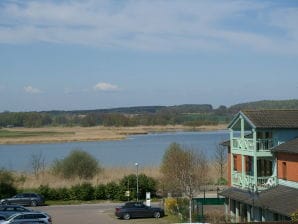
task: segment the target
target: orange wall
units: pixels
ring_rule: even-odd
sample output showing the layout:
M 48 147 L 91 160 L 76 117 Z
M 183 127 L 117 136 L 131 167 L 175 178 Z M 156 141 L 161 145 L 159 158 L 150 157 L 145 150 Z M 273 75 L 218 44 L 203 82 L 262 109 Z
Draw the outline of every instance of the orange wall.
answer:
M 242 162 L 241 155 L 236 155 L 234 154 L 231 158 L 231 154 L 229 149 L 228 156 L 228 162 L 227 160 L 228 164 L 228 185 L 231 186 L 231 171 L 232 165 L 231 165 L 234 159 L 233 156 L 236 156 L 236 161 L 237 159 L 236 166 L 235 168 L 234 166 L 234 170 L 237 170 L 238 172 L 242 172 Z
M 235 155 L 235 154 L 232 156 L 236 156 L 236 164 L 233 165 L 235 165 L 234 170 L 239 171 L 237 172 L 242 172 L 242 162 L 241 155 Z
M 294 154 L 278 153 L 277 158 L 278 178 L 283 179 L 283 162 L 286 162 L 287 172 L 287 180 L 292 181 L 298 182 L 298 154 Z
M 228 180 L 228 186 L 231 186 L 231 155 L 229 152 L 227 156 L 228 156 L 228 161 L 227 159 L 228 165 L 228 170 L 227 174 Z

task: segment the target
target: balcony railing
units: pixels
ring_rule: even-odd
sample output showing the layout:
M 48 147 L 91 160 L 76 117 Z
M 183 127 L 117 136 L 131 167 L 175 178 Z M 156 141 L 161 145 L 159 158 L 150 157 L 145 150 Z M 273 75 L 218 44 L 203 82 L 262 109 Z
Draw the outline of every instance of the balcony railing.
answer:
M 264 190 L 274 186 L 277 184 L 277 180 L 276 176 L 271 176 L 259 177 L 258 176 L 255 184 L 254 177 L 255 176 L 246 175 L 242 175 L 242 173 L 235 171 L 233 171 L 232 176 L 232 185 L 238 187 L 244 188 L 248 188 L 251 186 L 256 184 L 256 185 L 259 191 L 260 190 Z
M 272 148 L 277 145 L 277 140 L 272 138 L 270 139 L 257 139 L 256 141 L 256 145 L 254 145 L 253 139 L 249 138 L 233 138 L 232 141 L 232 146 L 234 150 L 241 150 L 254 151 L 256 148 L 256 151 L 268 151 Z

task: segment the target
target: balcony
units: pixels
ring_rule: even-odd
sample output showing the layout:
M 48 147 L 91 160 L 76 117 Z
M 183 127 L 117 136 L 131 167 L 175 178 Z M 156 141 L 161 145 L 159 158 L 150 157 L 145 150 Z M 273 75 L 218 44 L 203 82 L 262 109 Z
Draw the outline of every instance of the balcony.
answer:
M 266 151 L 264 152 L 271 151 L 269 150 L 277 145 L 277 140 L 273 138 L 267 139 L 257 139 L 256 141 L 256 145 L 254 145 L 254 142 L 252 138 L 232 138 L 232 149 L 235 150 L 256 151 L 255 150 L 259 152 L 262 151 Z
M 233 171 L 232 176 L 232 186 L 233 186 L 246 189 L 254 185 L 255 185 L 254 177 L 249 175 L 243 175 L 242 173 L 235 171 Z M 277 180 L 276 176 L 266 176 L 264 177 L 257 177 L 256 185 L 258 190 L 265 190 L 269 188 L 277 185 Z

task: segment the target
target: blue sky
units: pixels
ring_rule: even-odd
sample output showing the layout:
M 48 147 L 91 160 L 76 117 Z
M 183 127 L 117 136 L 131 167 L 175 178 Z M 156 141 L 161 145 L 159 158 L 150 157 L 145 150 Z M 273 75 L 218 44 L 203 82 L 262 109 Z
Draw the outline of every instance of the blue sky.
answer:
M 0 8 L 0 111 L 26 111 L 94 109 L 133 106 L 193 104 L 209 103 L 215 107 L 265 99 L 277 100 L 298 98 L 298 1 L 260 1 L 220 0 L 216 1 L 184 0 L 67 0 L 25 0 L 1 0 Z

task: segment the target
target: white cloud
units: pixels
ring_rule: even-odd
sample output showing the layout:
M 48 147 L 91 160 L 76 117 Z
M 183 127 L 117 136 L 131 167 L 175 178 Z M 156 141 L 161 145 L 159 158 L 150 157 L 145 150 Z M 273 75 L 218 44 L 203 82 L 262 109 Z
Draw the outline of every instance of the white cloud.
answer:
M 25 86 L 24 89 L 25 92 L 31 94 L 37 94 L 42 92 L 40 89 L 32 87 L 33 86 Z
M 118 2 L 104 0 L 100 1 L 92 0 L 82 1 L 78 0 L 70 1 L 43 1 L 33 0 L 24 2 L 17 0 L 0 4 L 0 43 L 27 43 L 39 41 L 55 43 L 89 45 L 106 48 L 125 48 L 144 51 L 187 51 L 232 49 L 241 46 L 265 51 L 298 53 L 298 26 L 296 26 L 297 8 L 287 9 L 284 5 L 282 9 L 270 2 L 237 0 L 235 1 L 224 0 L 218 1 L 174 0 L 170 1 L 130 0 Z M 256 23 L 259 27 L 255 28 Z
M 99 83 L 98 83 L 94 86 L 94 90 L 99 91 L 114 91 L 119 90 L 119 87 L 117 85 L 109 84 L 111 83 L 101 82 Z

